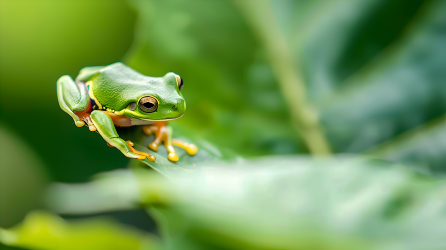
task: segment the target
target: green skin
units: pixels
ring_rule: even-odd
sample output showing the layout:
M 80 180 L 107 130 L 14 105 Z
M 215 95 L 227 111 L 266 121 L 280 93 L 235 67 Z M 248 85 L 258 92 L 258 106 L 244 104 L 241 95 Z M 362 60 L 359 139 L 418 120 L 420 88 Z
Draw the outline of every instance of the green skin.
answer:
M 92 94 L 98 106 L 102 106 L 102 110 L 113 112 L 117 115 L 150 122 L 171 120 L 180 118 L 185 112 L 186 104 L 178 85 L 176 74 L 172 73 L 168 73 L 162 77 L 151 77 L 140 74 L 129 67 L 121 63 L 116 63 L 103 67 L 86 67 L 81 70 L 75 81 L 68 75 L 61 76 L 57 82 L 57 94 L 59 102 L 61 108 L 73 118 L 77 126 L 84 125 L 75 112 L 87 111 L 90 98 L 86 88 L 78 87 L 77 82 L 88 82 Z M 110 116 L 99 110 L 93 110 L 90 117 L 93 124 L 99 134 L 112 146 L 116 147 L 126 156 L 132 158 L 137 158 L 141 156 L 133 154 L 124 140 L 120 138 L 116 131 L 115 126 Z M 156 98 L 158 102 L 158 107 L 156 111 L 151 113 L 146 113 L 140 109 L 138 102 L 141 98 L 148 96 Z M 130 103 L 136 103 L 136 110 L 131 110 Z

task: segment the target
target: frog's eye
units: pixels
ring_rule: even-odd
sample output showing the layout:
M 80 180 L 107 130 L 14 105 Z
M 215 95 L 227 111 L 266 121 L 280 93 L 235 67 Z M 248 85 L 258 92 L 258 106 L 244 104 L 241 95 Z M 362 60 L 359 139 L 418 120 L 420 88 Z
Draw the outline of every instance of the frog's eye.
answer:
M 182 90 L 183 86 L 183 82 L 182 78 L 178 75 L 175 75 L 177 83 L 178 86 L 180 91 Z
M 158 102 L 154 97 L 148 96 L 144 96 L 146 97 L 143 97 L 139 100 L 138 105 L 140 109 L 141 110 L 146 113 L 151 113 L 156 111 L 158 107 Z

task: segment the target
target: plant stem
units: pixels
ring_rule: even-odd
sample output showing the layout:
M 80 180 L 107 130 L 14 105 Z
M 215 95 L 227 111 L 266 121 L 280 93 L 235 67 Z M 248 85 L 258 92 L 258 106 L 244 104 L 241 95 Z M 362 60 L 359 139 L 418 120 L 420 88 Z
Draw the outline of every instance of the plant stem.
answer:
M 272 13 L 271 5 L 269 0 L 233 0 L 234 4 L 238 7 L 254 30 L 265 49 L 270 63 L 278 81 L 280 88 L 289 108 L 292 121 L 294 127 L 304 140 L 310 152 L 315 155 L 329 155 L 331 151 L 327 140 L 320 125 L 318 116 L 313 108 L 308 104 L 307 99 L 306 87 L 304 83 L 303 78 L 291 56 L 291 52 L 283 36 L 280 31 L 273 12 Z

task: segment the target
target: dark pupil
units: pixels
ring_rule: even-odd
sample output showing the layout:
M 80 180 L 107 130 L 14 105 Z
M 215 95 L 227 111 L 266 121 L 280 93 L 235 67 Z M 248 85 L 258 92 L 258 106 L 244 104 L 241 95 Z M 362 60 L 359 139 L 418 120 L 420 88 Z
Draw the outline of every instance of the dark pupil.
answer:
M 144 107 L 148 109 L 152 108 L 153 106 L 154 108 L 154 104 L 149 102 L 147 102 L 143 104 Z

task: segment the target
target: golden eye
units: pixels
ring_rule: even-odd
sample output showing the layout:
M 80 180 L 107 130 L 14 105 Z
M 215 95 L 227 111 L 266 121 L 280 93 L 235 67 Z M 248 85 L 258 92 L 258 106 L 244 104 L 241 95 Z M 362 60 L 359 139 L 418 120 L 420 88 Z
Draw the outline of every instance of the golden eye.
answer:
M 178 86 L 180 91 L 182 90 L 183 86 L 183 82 L 182 78 L 178 75 L 175 75 L 177 83 Z
M 144 96 L 139 100 L 138 105 L 140 109 L 141 110 L 146 113 L 151 113 L 156 111 L 158 107 L 158 102 L 154 97 L 148 96 Z

